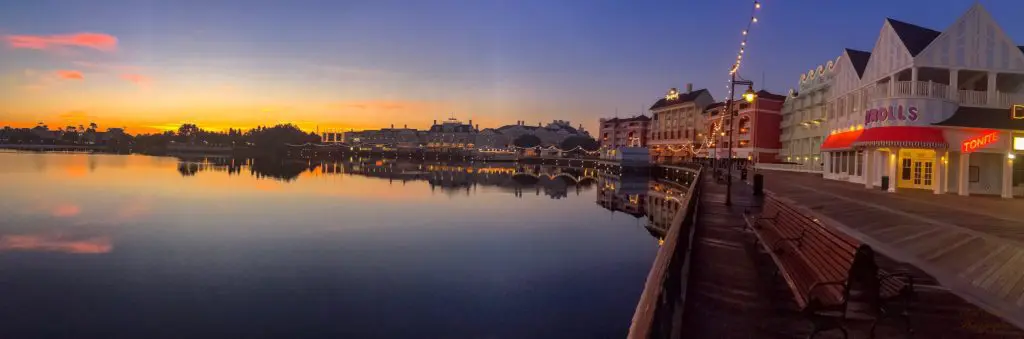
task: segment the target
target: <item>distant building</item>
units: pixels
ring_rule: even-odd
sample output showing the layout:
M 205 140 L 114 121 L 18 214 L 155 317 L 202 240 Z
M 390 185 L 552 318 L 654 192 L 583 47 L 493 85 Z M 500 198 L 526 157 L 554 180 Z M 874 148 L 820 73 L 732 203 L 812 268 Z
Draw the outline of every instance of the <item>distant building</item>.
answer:
M 486 129 L 479 131 L 476 136 L 475 146 L 479 149 L 503 149 L 508 148 L 511 144 L 512 140 L 509 139 L 507 135 L 496 129 L 490 128 L 486 128 Z
M 680 92 L 675 88 L 670 89 L 665 96 L 657 101 L 650 107 L 653 117 L 650 127 L 649 142 L 652 159 L 657 162 L 677 162 L 695 156 L 694 151 L 699 147 L 698 132 L 704 125 L 703 114 L 706 107 L 715 102 L 709 91 L 702 89 L 694 91 L 691 84 L 687 84 L 684 92 Z
M 782 145 L 779 161 L 803 164 L 809 169 L 820 169 L 820 146 L 827 132 L 827 128 L 823 124 L 826 120 L 826 103 L 836 70 L 837 62 L 830 60 L 825 65 L 820 65 L 806 74 L 800 74 L 799 91 L 791 90 L 787 97 L 782 110 L 783 115 L 780 138 Z M 814 72 L 814 76 L 807 76 Z
M 328 128 L 321 132 L 321 143 L 325 143 L 329 144 L 336 143 L 340 143 L 344 142 L 344 132 L 336 129 L 332 129 Z
M 606 149 L 614 149 L 622 147 L 647 147 L 651 121 L 650 117 L 644 115 L 641 115 L 629 118 L 624 118 L 600 119 L 599 122 L 600 127 L 599 138 L 600 145 Z
M 571 136 L 583 136 L 590 137 L 589 133 L 584 130 L 581 126 L 577 128 L 572 127 L 570 122 L 562 120 L 554 120 L 546 126 L 542 127 L 540 123 L 535 126 L 526 125 L 524 121 L 519 121 L 514 125 L 505 125 L 496 130 L 506 136 L 510 142 L 523 135 L 533 135 L 538 137 L 541 141 L 541 146 L 558 146 L 562 141 Z
M 428 148 L 441 149 L 468 149 L 475 148 L 477 133 L 477 127 L 472 126 L 472 119 L 467 123 L 463 123 L 455 118 L 451 118 L 439 124 L 436 120 L 426 134 L 426 145 Z
M 415 147 L 421 144 L 421 139 L 417 130 L 408 128 L 395 128 L 393 124 L 391 128 L 387 128 L 378 130 L 371 130 L 344 132 L 341 142 L 352 145 L 366 144 L 373 145 L 386 145 L 394 147 Z

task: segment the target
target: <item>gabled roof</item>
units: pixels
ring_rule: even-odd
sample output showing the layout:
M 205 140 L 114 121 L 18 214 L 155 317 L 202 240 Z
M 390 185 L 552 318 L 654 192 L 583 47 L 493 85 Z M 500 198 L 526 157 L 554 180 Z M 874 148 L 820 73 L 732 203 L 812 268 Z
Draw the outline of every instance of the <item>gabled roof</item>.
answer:
M 721 107 L 725 105 L 725 102 L 715 102 L 708 105 L 703 109 L 706 111 L 713 110 Z
M 759 99 L 760 98 L 771 100 L 780 101 L 785 101 L 786 97 L 785 95 L 780 95 L 772 93 L 762 89 L 756 92 L 756 93 Z
M 916 56 L 922 51 L 934 40 L 941 34 L 941 32 L 915 25 L 888 18 L 886 19 L 909 52 L 911 56 Z
M 870 52 L 861 51 L 847 48 L 845 50 L 849 56 L 852 64 L 858 76 L 858 77 L 862 77 L 871 56 Z
M 663 107 L 675 105 L 693 101 L 699 96 L 703 93 L 708 93 L 707 89 L 698 89 L 700 90 L 695 90 L 688 93 L 680 93 L 678 98 L 673 100 L 668 100 L 664 98 L 659 99 L 655 104 L 651 106 L 650 110 L 657 109 Z
M 638 115 L 640 116 L 636 116 L 628 118 L 614 118 L 603 121 L 606 123 L 631 122 L 636 121 L 649 121 L 652 119 L 651 118 L 645 115 Z

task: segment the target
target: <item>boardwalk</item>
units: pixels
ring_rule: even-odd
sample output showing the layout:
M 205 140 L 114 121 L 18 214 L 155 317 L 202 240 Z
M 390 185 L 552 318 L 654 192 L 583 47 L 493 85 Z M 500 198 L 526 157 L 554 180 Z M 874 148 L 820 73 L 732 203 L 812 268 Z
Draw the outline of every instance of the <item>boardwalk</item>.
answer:
M 1007 200 L 990 197 L 963 197 L 952 195 L 935 196 L 931 193 L 908 190 L 895 194 L 865 189 L 862 185 L 825 180 L 810 174 L 764 171 L 766 189 L 806 207 L 827 223 L 874 247 L 878 252 L 896 260 L 913 265 L 934 277 L 945 288 L 1020 327 L 1024 327 L 1024 200 Z
M 694 242 L 692 272 L 684 317 L 684 338 L 804 338 L 810 333 L 810 326 L 800 315 L 784 282 L 774 274 L 775 265 L 768 256 L 753 245 L 752 235 L 745 230 L 741 212 L 748 207 L 756 211 L 760 202 L 752 198 L 749 186 L 734 181 L 733 208 L 724 207 L 725 186 L 713 183 L 709 175 L 704 177 L 705 183 L 701 199 L 700 220 Z M 948 292 L 927 274 L 912 267 L 883 256 L 878 258 L 880 266 L 889 271 L 903 270 L 912 272 L 919 284 L 917 289 L 919 296 L 911 316 L 917 336 L 921 338 L 1024 338 L 1024 333 Z M 903 337 L 899 323 L 882 322 L 877 334 L 878 338 Z M 851 323 L 851 338 L 867 338 L 867 323 Z M 818 338 L 840 338 L 839 333 L 822 333 Z

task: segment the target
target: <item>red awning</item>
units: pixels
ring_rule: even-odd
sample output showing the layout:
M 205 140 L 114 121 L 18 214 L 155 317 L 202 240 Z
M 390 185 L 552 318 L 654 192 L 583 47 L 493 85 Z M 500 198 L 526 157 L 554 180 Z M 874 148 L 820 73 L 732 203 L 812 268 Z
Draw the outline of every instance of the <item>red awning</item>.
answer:
M 948 148 L 948 144 L 945 140 L 941 129 L 929 127 L 905 126 L 891 126 L 887 127 L 880 127 L 865 129 L 861 135 L 852 143 L 852 146 L 883 147 L 929 148 L 936 149 L 941 149 Z
M 858 139 L 864 130 L 856 130 L 847 132 L 837 133 L 829 135 L 820 147 L 821 150 L 839 150 L 852 148 L 852 143 Z

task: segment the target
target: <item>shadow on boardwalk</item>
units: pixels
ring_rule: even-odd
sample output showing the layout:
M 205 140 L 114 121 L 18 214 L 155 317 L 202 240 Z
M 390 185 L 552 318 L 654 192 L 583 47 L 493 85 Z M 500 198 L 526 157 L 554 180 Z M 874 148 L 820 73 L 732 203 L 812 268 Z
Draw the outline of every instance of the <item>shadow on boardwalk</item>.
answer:
M 686 301 L 684 320 L 684 338 L 805 338 L 810 332 L 810 324 L 800 315 L 792 296 L 781 277 L 775 275 L 775 266 L 770 257 L 754 245 L 752 234 L 745 230 L 742 212 L 748 208 L 757 214 L 761 201 L 753 197 L 749 186 L 737 180 L 733 186 L 733 207 L 724 207 L 725 185 L 715 183 L 710 175 L 706 175 L 701 201 L 700 224 L 696 230 L 689 292 Z M 915 269 L 883 257 L 878 257 L 880 265 L 889 270 L 903 269 L 913 271 L 920 284 L 918 290 L 919 298 L 911 315 L 916 338 L 1023 338 L 1024 333 L 959 298 L 936 284 L 934 279 Z M 903 338 L 902 325 L 894 320 L 880 322 L 876 338 Z M 868 323 L 850 323 L 850 338 L 867 338 Z M 819 333 L 818 338 L 842 338 L 838 332 Z

